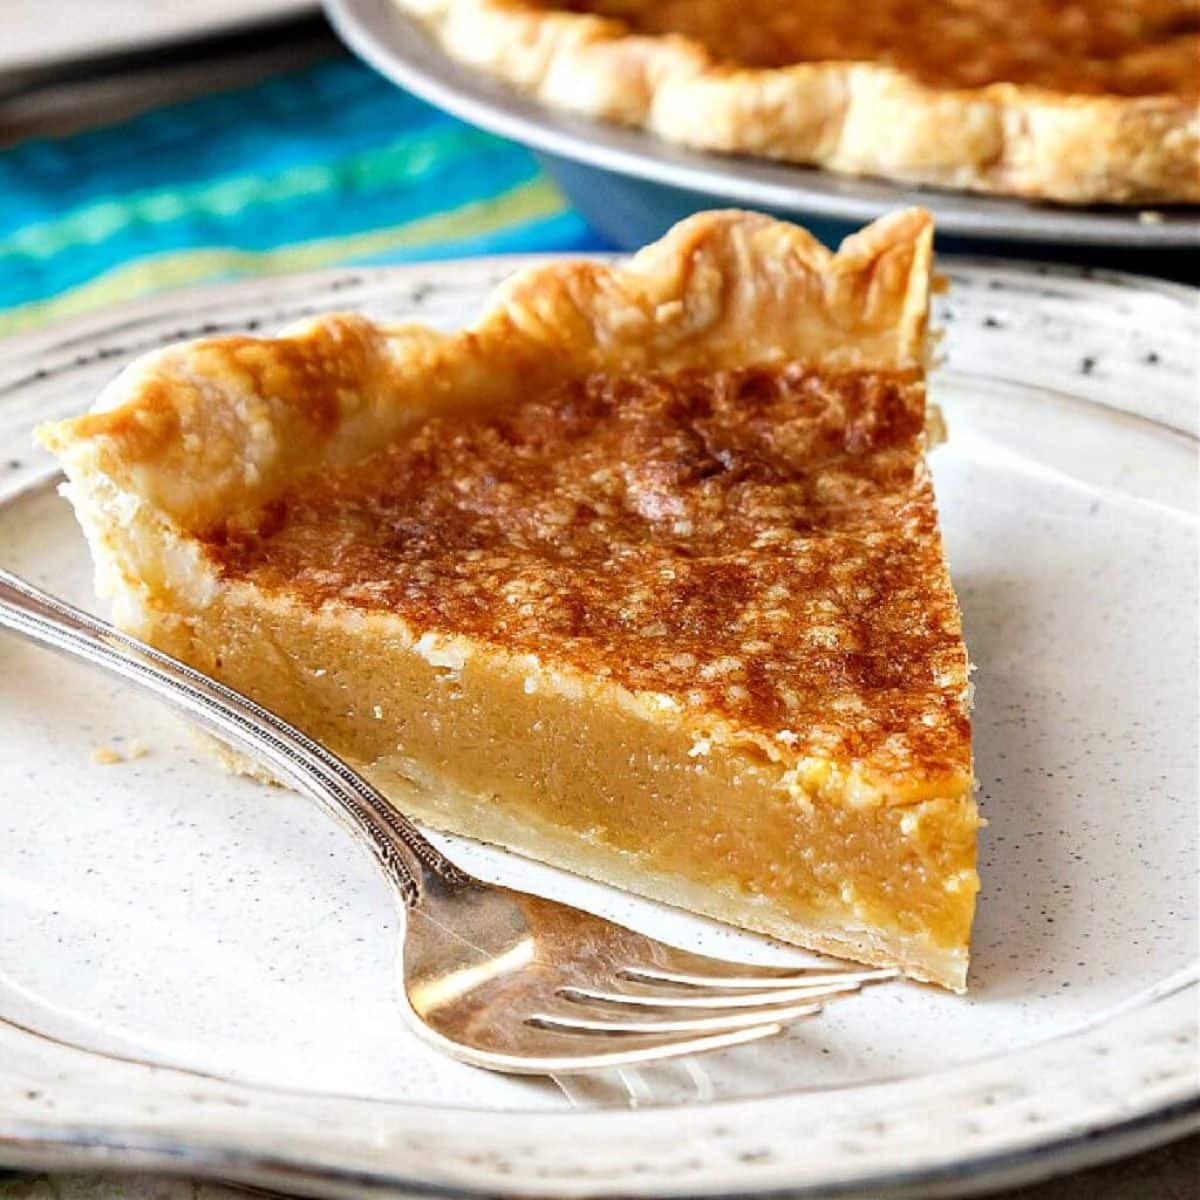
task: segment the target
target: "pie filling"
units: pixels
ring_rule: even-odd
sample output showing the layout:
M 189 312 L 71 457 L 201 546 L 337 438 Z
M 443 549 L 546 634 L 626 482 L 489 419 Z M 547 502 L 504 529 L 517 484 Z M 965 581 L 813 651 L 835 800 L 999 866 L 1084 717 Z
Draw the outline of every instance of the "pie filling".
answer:
M 701 715 L 726 740 L 753 744 L 774 758 L 832 757 L 848 763 L 896 800 L 967 773 L 969 725 L 962 701 L 967 678 L 957 605 L 942 559 L 931 484 L 923 461 L 924 391 L 916 372 L 823 373 L 797 368 L 590 377 L 516 403 L 502 414 L 432 417 L 369 459 L 294 486 L 261 508 L 218 523 L 198 536 L 222 576 L 319 606 L 386 612 L 430 636 L 462 636 L 649 696 L 672 711 Z
M 562 3 L 535 0 L 540 8 L 591 13 L 618 19 L 639 35 L 682 34 L 701 44 L 720 62 L 757 68 L 778 68 L 804 62 L 861 61 L 889 64 L 934 87 L 971 88 L 1006 82 L 1044 88 L 1061 92 L 1134 96 L 1161 94 L 1196 95 L 1200 84 L 1200 7 L 1195 0 L 1031 0 L 857 0 L 853 3 L 780 4 L 777 0 L 580 0 Z
M 434 824 L 506 843 L 564 866 L 807 944 L 906 967 L 914 975 L 961 987 L 976 885 L 966 665 L 955 598 L 944 565 L 923 449 L 924 391 L 917 371 L 820 372 L 798 367 L 586 377 L 483 414 L 428 417 L 365 460 L 298 483 L 263 506 L 221 521 L 199 533 L 207 568 L 222 579 L 214 600 L 189 611 L 176 594 L 144 613 L 144 635 L 297 721 Z

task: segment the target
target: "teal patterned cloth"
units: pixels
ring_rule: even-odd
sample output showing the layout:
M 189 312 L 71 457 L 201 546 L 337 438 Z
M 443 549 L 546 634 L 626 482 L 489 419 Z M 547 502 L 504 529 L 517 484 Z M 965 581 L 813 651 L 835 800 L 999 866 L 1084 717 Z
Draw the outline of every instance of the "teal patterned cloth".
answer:
M 463 124 L 407 94 L 356 62 L 337 58 L 242 89 L 151 111 L 122 124 L 54 140 L 27 141 L 0 153 L 0 335 L 170 287 L 208 280 L 300 270 L 347 263 L 382 263 L 489 253 L 603 248 L 525 149 Z

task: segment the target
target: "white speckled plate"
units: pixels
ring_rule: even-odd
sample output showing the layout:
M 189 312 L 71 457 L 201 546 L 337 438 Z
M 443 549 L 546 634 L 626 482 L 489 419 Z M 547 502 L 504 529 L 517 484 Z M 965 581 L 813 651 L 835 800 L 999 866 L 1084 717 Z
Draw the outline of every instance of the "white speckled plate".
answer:
M 216 771 L 172 717 L 118 686 L 0 634 L 0 1164 L 150 1167 L 358 1197 L 384 1186 L 419 1195 L 955 1194 L 1044 1175 L 1161 1141 L 1200 1124 L 1197 937 L 1196 295 L 1144 279 L 947 260 L 952 292 L 937 304 L 947 361 L 934 384 L 952 433 L 933 460 L 946 537 L 977 671 L 977 748 L 984 812 L 983 885 L 968 998 L 903 983 L 878 989 L 771 1043 L 689 1063 L 559 1085 L 491 1076 L 444 1060 L 408 1035 L 393 1001 L 396 911 L 365 852 L 306 801 Z M 82 409 L 124 360 L 173 339 L 227 330 L 268 329 L 332 307 L 458 325 L 512 263 L 481 262 L 259 281 L 177 294 L 0 344 L 0 563 L 89 603 L 87 555 L 46 462 L 28 447 L 34 421 Z M 477 846 L 452 845 L 474 870 L 558 895 L 711 951 L 780 958 L 784 949 Z M 91 763 L 101 745 L 127 758 L 116 766 Z

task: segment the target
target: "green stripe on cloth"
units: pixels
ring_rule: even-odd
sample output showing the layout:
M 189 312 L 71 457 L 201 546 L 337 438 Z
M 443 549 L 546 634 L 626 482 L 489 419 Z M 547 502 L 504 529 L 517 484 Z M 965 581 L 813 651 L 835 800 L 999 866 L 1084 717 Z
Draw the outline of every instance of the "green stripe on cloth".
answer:
M 88 131 L 62 140 L 27 142 L 0 154 L 0 333 L 10 333 L 171 287 L 248 275 L 266 275 L 350 262 L 381 262 L 477 253 L 603 248 L 523 148 L 466 126 L 406 94 L 352 61 L 336 59 L 242 89 L 147 113 L 116 127 Z
M 562 211 L 561 199 L 549 181 L 537 179 L 503 195 L 478 201 L 449 212 L 391 228 L 373 230 L 349 237 L 306 242 L 257 252 L 211 247 L 146 257 L 123 265 L 61 295 L 0 311 L 0 334 L 15 333 L 46 323 L 172 288 L 232 275 L 269 275 L 316 269 L 348 262 L 370 261 L 392 252 L 428 246 L 440 258 L 443 243 L 477 238 L 521 224 L 539 221 Z
M 305 164 L 287 168 L 267 179 L 252 175 L 212 181 L 174 189 L 158 189 L 113 200 L 101 200 L 47 223 L 24 226 L 0 242 L 0 257 L 11 254 L 48 258 L 81 245 L 99 242 L 137 226 L 172 223 L 197 215 L 230 218 L 254 204 L 273 204 L 338 192 L 348 185 L 390 187 L 418 181 L 431 167 L 450 156 L 460 157 L 490 141 L 480 132 L 465 127 L 428 134 L 415 134 L 403 142 L 354 154 L 335 164 Z

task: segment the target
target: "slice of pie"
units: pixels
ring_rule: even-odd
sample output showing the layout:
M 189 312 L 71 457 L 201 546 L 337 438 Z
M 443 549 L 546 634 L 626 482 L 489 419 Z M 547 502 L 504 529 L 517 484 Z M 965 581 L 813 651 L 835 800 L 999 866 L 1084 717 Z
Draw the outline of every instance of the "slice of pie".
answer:
M 832 254 L 801 229 L 754 214 L 708 213 L 687 220 L 622 268 L 568 261 L 523 272 L 502 288 L 478 324 L 456 335 L 329 315 L 279 339 L 233 337 L 174 346 L 136 362 L 109 387 L 92 414 L 41 430 L 66 467 L 71 495 L 121 625 L 277 710 L 356 765 L 407 812 L 434 826 L 500 844 L 573 871 L 787 940 L 962 989 L 977 884 L 966 657 L 923 452 L 926 411 L 922 369 L 931 247 L 930 219 L 915 209 L 873 224 Z
M 958 189 L 1005 193 L 1073 203 L 1200 202 L 1200 0 L 923 0 L 818 0 L 394 0 L 424 21 L 450 56 L 488 72 L 553 105 L 652 131 L 690 146 L 819 165 L 832 170 Z

